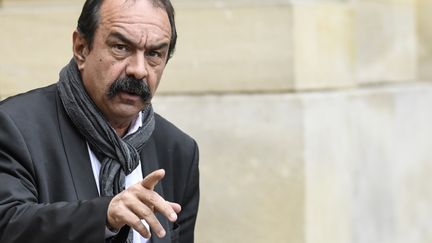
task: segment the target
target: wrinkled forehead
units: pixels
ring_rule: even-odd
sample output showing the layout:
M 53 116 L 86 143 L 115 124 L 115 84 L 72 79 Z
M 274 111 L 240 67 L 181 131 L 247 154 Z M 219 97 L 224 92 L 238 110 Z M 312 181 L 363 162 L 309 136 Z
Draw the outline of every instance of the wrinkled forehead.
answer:
M 154 29 L 158 29 L 161 33 L 166 34 L 171 38 L 171 27 L 166 10 L 162 7 L 160 5 L 159 1 L 147 0 L 105 0 L 102 5 L 99 13 L 101 26 L 109 28 L 117 26 L 126 26 L 139 28 L 139 26 L 146 27 L 150 27 Z M 159 4 L 155 4 L 157 1 Z
M 151 17 L 157 20 L 165 20 L 169 23 L 168 15 L 163 5 L 160 1 L 154 0 L 104 0 L 101 5 L 99 15 L 102 20 L 107 20 L 111 17 L 118 17 L 122 15 L 126 18 L 127 16 L 134 17 L 140 17 L 147 18 Z
M 102 5 L 105 2 L 111 1 L 116 2 L 120 5 L 128 5 L 132 6 L 137 2 L 141 1 L 145 1 L 153 5 L 153 7 L 156 7 L 164 9 L 164 6 L 161 0 L 103 0 Z

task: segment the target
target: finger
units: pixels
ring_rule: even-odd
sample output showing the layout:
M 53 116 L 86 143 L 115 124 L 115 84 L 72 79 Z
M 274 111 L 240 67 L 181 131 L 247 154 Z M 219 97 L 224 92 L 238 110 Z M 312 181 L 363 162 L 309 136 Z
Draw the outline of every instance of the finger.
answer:
M 123 223 L 115 226 L 119 229 L 122 225 L 126 224 L 136 229 L 139 233 L 145 237 L 149 237 L 149 233 L 148 229 L 142 229 L 142 222 L 139 220 L 144 219 L 148 224 L 154 233 L 155 232 L 158 237 L 164 237 L 166 233 L 153 212 L 153 208 L 143 203 L 134 193 L 135 192 L 128 189 L 121 193 L 116 196 L 113 200 L 115 203 L 120 197 L 120 207 L 115 208 L 113 212 L 109 212 L 117 216 L 117 222 Z M 141 190 L 144 190 L 148 193 L 156 193 L 149 190 L 141 187 Z M 108 213 L 108 217 L 112 216 Z
M 155 211 L 159 212 L 171 221 L 174 222 L 177 220 L 177 214 L 173 207 L 172 207 L 170 202 L 167 201 L 163 198 L 157 193 L 148 189 L 144 188 L 137 196 L 144 204 L 151 208 L 152 208 L 153 206 Z M 177 205 L 175 207 L 178 209 Z
M 146 205 L 142 203 L 138 203 L 140 204 L 135 204 L 134 206 L 130 207 L 133 213 L 141 219 L 144 219 L 152 230 L 154 232 L 156 232 L 157 237 L 163 238 L 166 234 L 166 232 L 162 226 L 151 208 L 150 208 Z
M 148 175 L 141 181 L 141 185 L 150 190 L 154 190 L 154 188 L 159 181 L 165 176 L 165 170 L 161 169 L 154 171 Z
M 172 208 L 177 214 L 181 212 L 182 208 L 180 204 L 172 202 L 169 202 L 169 203 Z
M 127 211 L 125 212 L 124 213 L 124 217 L 127 221 L 126 224 L 133 228 L 135 230 L 142 236 L 145 238 L 149 239 L 151 237 L 151 233 L 150 232 L 147 228 L 142 222 L 140 218 L 131 211 Z

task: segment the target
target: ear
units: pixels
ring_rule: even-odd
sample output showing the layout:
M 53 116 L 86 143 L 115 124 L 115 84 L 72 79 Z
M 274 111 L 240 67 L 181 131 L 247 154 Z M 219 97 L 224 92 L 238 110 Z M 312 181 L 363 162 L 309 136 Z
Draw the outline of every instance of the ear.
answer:
M 76 30 L 73 33 L 73 54 L 78 66 L 79 70 L 83 71 L 82 70 L 84 67 L 85 61 L 87 56 L 89 52 L 88 44 L 85 38 Z

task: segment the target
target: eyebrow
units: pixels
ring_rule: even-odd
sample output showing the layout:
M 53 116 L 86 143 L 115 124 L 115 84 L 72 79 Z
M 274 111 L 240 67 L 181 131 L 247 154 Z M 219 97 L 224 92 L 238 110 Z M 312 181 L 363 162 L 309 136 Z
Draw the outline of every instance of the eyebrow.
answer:
M 165 42 L 163 43 L 161 43 L 156 45 L 150 46 L 150 49 L 157 50 L 159 50 L 165 48 L 169 46 L 169 43 Z
M 108 35 L 108 38 L 116 38 L 125 43 L 129 45 L 136 46 L 137 46 L 137 44 L 122 34 L 118 32 L 113 32 Z M 169 43 L 168 42 L 164 42 L 156 45 L 152 45 L 148 47 L 153 50 L 158 50 L 169 47 Z
M 129 39 L 125 36 L 122 34 L 118 32 L 113 32 L 109 34 L 108 39 L 111 38 L 116 38 L 125 43 L 131 45 L 136 46 L 136 45 L 133 41 Z

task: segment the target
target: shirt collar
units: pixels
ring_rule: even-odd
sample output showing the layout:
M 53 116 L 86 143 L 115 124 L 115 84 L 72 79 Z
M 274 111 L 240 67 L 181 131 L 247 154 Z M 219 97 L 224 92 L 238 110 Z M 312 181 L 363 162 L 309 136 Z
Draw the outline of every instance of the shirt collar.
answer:
M 138 115 L 134 121 L 133 120 L 127 132 L 124 136 L 125 137 L 137 131 L 142 125 L 142 112 L 139 112 Z

